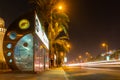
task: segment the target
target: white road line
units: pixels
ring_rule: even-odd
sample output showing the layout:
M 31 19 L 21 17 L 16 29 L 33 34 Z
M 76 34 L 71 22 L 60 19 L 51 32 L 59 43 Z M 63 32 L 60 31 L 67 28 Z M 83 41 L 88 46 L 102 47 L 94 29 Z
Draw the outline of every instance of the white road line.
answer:
M 65 71 L 63 69 L 65 80 L 69 80 Z

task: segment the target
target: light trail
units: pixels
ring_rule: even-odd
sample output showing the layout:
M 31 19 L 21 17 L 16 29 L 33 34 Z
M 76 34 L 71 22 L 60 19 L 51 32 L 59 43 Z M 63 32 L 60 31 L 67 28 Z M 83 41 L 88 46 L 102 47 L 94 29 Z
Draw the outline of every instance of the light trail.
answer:
M 113 68 L 115 66 L 116 67 L 120 67 L 120 60 L 110 60 L 108 61 L 97 61 L 91 62 L 79 63 L 68 64 L 65 66 L 99 66 L 97 67 L 102 66 L 104 66 L 104 68 L 107 64 L 107 68 L 109 64 L 111 66 L 112 64 Z

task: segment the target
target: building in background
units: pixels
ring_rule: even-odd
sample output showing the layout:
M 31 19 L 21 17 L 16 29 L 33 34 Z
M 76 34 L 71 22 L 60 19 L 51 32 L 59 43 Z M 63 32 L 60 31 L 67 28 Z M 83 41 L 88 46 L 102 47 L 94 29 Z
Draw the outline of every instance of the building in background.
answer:
M 3 66 L 1 64 L 3 64 L 4 62 L 5 64 L 5 59 L 3 53 L 3 41 L 4 35 L 6 31 L 5 24 L 4 20 L 1 18 L 0 19 L 0 63 L 1 63 L 0 65 Z
M 1 18 L 0 19 L 0 68 L 1 70 L 5 69 L 9 68 L 8 67 L 5 60 L 3 52 L 3 41 L 4 35 L 6 31 L 5 24 L 4 20 Z

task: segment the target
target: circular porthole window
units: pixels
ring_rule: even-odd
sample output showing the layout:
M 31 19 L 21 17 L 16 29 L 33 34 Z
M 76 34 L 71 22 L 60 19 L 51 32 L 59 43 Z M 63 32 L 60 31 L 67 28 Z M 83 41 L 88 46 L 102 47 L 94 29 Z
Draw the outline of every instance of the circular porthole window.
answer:
M 30 23 L 27 19 L 24 19 L 20 20 L 19 24 L 19 28 L 25 30 L 23 29 L 28 29 L 30 27 Z
M 13 60 L 11 59 L 10 58 L 9 63 L 12 63 Z
M 17 39 L 16 38 L 17 35 L 16 32 L 10 32 L 9 37 L 11 40 Z
M 11 52 L 9 52 L 8 51 L 7 56 L 11 56 Z
M 26 42 L 24 43 L 23 44 L 24 47 L 28 47 L 28 43 Z
M 10 43 L 8 44 L 7 45 L 8 50 L 9 49 L 12 48 L 12 44 Z

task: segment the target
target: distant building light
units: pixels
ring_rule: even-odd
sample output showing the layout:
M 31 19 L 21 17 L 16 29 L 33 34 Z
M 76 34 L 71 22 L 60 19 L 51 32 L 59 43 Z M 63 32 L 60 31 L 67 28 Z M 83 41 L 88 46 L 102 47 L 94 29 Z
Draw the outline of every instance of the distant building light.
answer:
M 109 61 L 110 60 L 110 56 L 106 56 L 106 60 Z
M 105 56 L 105 53 L 102 53 L 101 56 Z

